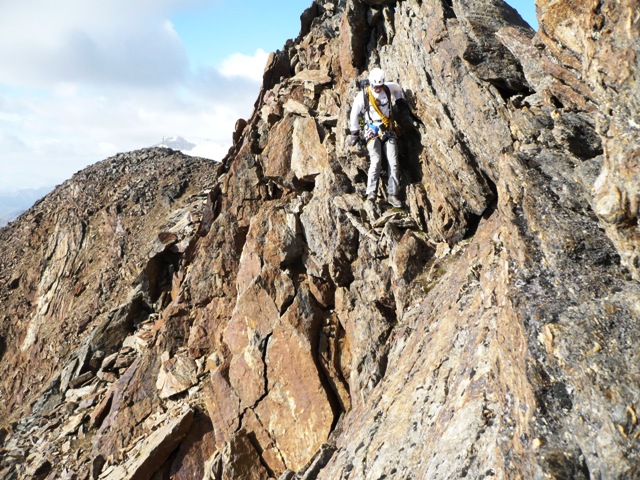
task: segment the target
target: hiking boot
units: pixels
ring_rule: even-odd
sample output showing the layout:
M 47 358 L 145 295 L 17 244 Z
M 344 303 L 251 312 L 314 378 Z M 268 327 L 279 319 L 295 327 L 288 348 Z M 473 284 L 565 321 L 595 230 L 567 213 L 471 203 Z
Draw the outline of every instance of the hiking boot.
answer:
M 402 202 L 400 200 L 397 196 L 393 195 L 390 195 L 388 199 L 388 203 L 392 205 L 393 207 L 398 208 L 402 208 L 403 206 Z

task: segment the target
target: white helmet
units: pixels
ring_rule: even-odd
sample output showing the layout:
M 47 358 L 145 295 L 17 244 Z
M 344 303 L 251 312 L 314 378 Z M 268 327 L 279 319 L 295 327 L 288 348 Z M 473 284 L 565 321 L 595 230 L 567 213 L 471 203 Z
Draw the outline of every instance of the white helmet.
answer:
M 374 68 L 370 71 L 369 76 L 369 82 L 371 86 L 380 86 L 384 84 L 385 80 L 385 74 L 383 70 L 379 68 Z

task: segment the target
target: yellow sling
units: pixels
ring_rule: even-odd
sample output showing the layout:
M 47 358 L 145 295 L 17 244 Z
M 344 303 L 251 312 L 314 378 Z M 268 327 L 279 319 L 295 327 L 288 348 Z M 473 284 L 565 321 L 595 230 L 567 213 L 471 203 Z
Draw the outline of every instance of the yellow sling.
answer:
M 392 121 L 392 115 L 391 100 L 389 90 L 385 88 L 385 94 L 388 96 L 389 104 L 390 117 L 385 116 L 381 111 L 373 94 L 371 87 L 367 87 L 367 93 L 369 98 L 369 102 L 373 107 L 376 112 L 381 118 L 383 123 L 387 130 L 387 131 L 391 131 Z

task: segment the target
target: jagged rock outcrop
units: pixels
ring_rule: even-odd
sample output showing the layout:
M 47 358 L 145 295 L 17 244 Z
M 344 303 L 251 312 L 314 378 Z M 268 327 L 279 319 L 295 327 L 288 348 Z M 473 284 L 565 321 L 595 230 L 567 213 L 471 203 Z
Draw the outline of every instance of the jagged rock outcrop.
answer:
M 411 0 L 398 1 L 316 0 L 302 15 L 301 35 L 270 58 L 253 116 L 235 126 L 234 145 L 220 165 L 154 150 L 119 156 L 82 172 L 0 233 L 4 252 L 0 291 L 4 309 L 0 343 L 2 359 L 2 474 L 7 478 L 72 476 L 80 478 L 334 479 L 427 478 L 634 478 L 640 475 L 638 408 L 640 290 L 638 259 L 638 2 L 539 0 L 540 31 L 536 34 L 501 0 Z M 403 85 L 412 113 L 400 112 L 404 210 L 363 204 L 367 164 L 363 150 L 346 146 L 347 120 L 357 77 L 376 65 Z
M 208 160 L 192 158 L 166 149 L 149 149 L 129 154 L 121 154 L 88 168 L 60 186 L 0 233 L 4 252 L 1 273 L 2 324 L 0 328 L 0 364 L 1 432 L 25 433 L 27 442 L 8 442 L 3 464 L 15 460 L 26 466 L 17 475 L 27 475 L 26 458 L 45 459 L 58 471 L 74 467 L 51 454 L 51 448 L 61 448 L 74 435 L 101 424 L 114 391 L 108 388 L 148 346 L 152 334 L 149 324 L 170 300 L 174 276 L 179 274 L 179 261 L 197 234 L 209 193 L 205 189 L 214 182 L 219 166 Z M 48 417 L 52 422 L 35 428 Z M 99 403 L 106 391 L 107 402 Z

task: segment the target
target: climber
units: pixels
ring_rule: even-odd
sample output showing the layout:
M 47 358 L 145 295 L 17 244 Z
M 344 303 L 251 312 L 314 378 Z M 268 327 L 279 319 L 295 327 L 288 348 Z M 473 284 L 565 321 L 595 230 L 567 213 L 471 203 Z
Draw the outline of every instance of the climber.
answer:
M 405 102 L 401 86 L 393 82 L 385 82 L 385 72 L 379 68 L 373 68 L 370 72 L 367 83 L 355 97 L 350 116 L 350 130 L 351 134 L 347 142 L 349 146 L 353 146 L 360 140 L 360 133 L 359 116 L 364 115 L 364 135 L 370 160 L 366 193 L 368 201 L 375 201 L 378 181 L 380 176 L 383 150 L 386 156 L 389 167 L 389 173 L 387 189 L 388 201 L 393 207 L 402 208 L 402 203 L 398 197 L 399 189 L 399 176 L 397 138 L 395 131 L 395 124 L 393 120 L 392 96 L 398 106 L 403 106 Z

